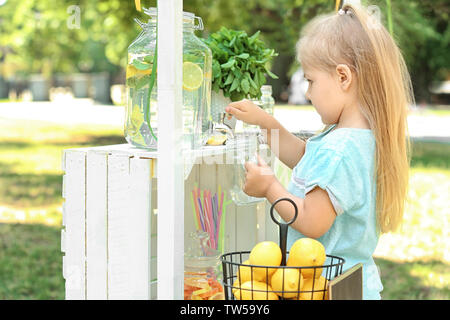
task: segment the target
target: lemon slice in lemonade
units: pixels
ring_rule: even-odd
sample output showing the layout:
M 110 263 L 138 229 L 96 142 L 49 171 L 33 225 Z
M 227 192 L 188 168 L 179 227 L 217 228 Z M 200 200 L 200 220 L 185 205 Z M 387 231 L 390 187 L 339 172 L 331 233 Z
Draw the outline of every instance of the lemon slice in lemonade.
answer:
M 126 74 L 126 79 L 128 79 L 135 76 L 141 76 L 148 75 L 152 73 L 152 69 L 143 70 L 139 70 L 134 67 L 133 65 L 129 64 L 127 65 Z
M 192 91 L 196 90 L 202 85 L 203 79 L 203 72 L 201 68 L 197 64 L 187 61 L 186 60 L 183 64 L 183 89 L 188 91 Z
M 127 65 L 126 74 L 126 79 L 128 79 L 136 75 L 137 71 L 137 69 L 133 66 L 129 64 Z
M 144 117 L 142 112 L 140 111 L 139 106 L 134 106 L 132 109 L 132 111 L 130 119 L 132 123 L 138 130 L 144 121 Z

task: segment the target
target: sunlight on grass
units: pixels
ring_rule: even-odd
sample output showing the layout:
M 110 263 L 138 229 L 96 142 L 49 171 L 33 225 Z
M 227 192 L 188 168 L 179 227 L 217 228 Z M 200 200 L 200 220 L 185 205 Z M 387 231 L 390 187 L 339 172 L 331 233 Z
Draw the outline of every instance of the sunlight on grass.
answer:
M 105 125 L 86 125 L 82 124 L 66 125 L 62 125 L 51 122 L 29 120 L 3 119 L 0 118 L 0 126 L 1 140 L 18 140 L 30 142 L 35 141 L 44 141 L 48 142 L 67 141 L 73 140 L 78 141 L 81 136 L 100 134 L 117 133 L 122 134 L 122 128 L 118 128 L 117 126 Z
M 444 273 L 444 270 L 440 270 L 435 268 L 431 268 L 427 266 L 418 266 L 410 270 L 409 274 L 414 277 L 421 278 L 423 286 L 432 286 L 441 289 L 450 288 L 450 273 L 448 272 Z
M 395 262 L 387 259 L 377 258 L 374 260 L 380 269 L 381 278 L 384 288 L 381 293 L 382 299 L 411 300 L 446 300 L 450 299 L 449 272 L 449 265 L 439 261 Z
M 62 226 L 62 204 L 55 204 L 57 205 L 44 206 L 40 208 L 23 208 L 23 209 L 12 207 L 4 206 L 0 206 L 0 223 L 19 223 L 40 224 L 50 226 Z
M 448 192 L 450 189 L 450 171 L 434 172 L 430 170 L 414 169 L 411 170 L 409 198 L 404 215 L 404 221 L 400 231 L 393 233 L 383 234 L 380 238 L 379 243 L 375 252 L 375 256 L 389 258 L 396 261 L 402 261 L 429 260 L 436 259 L 450 263 L 449 247 L 450 235 L 449 233 L 450 219 Z
M 4 122 L 0 129 L 0 186 L 0 222 L 41 223 L 47 225 L 61 225 L 62 208 L 62 177 L 63 173 L 62 166 L 62 158 L 64 149 L 110 144 L 125 143 L 121 128 L 110 126 L 95 126 L 89 125 L 63 126 L 37 121 L 19 121 Z
M 427 108 L 424 110 L 420 110 L 419 113 L 422 114 L 427 115 L 446 116 L 450 116 L 450 108 L 449 110 L 448 106 L 442 105 L 435 105 L 437 106 L 433 106 L 433 108 Z

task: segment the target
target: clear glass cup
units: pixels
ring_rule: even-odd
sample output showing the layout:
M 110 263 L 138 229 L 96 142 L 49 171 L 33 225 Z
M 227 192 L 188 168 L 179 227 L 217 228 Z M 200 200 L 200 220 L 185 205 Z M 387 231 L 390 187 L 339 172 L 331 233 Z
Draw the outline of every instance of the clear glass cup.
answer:
M 128 59 L 126 80 L 127 94 L 127 104 L 124 131 L 126 140 L 131 144 L 137 147 L 157 149 L 157 131 L 158 126 L 157 103 L 157 82 L 156 78 L 152 89 L 150 91 L 150 81 L 153 70 L 153 63 L 157 39 L 157 11 L 155 7 L 143 10 L 150 18 L 146 24 L 135 19 L 143 30 L 128 48 Z M 211 100 L 212 58 L 211 50 L 193 32 L 197 30 L 203 30 L 202 19 L 189 12 L 183 12 L 183 102 L 182 111 L 183 149 L 195 149 L 201 147 L 206 141 L 211 125 L 211 114 L 210 110 Z
M 239 133 L 228 146 L 228 148 L 233 148 L 233 158 L 234 170 L 232 185 L 229 191 L 233 202 L 238 205 L 248 205 L 258 203 L 263 201 L 266 199 L 247 195 L 243 190 L 246 178 L 245 162 L 250 162 L 257 163 L 257 154 L 263 157 L 267 164 L 271 167 L 271 159 L 267 157 L 266 147 L 267 145 L 262 144 L 257 134 L 250 132 L 246 132 L 244 133 Z

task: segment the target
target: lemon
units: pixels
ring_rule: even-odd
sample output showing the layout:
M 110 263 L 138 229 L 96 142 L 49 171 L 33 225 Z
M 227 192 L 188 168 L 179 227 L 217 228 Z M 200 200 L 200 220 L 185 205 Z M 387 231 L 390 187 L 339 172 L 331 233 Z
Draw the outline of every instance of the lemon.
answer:
M 315 278 L 305 279 L 303 284 L 299 298 L 299 300 L 328 300 L 328 284 L 326 279 L 322 276 L 318 277 L 320 278 L 314 279 Z M 314 283 L 314 289 L 312 288 Z
M 275 242 L 271 241 L 263 241 L 256 244 L 250 253 L 249 260 L 250 264 L 254 265 L 267 266 L 280 266 L 282 258 L 282 253 L 280 248 Z M 261 277 L 268 278 L 276 271 L 276 268 L 254 268 L 254 273 Z
M 239 269 L 237 273 L 237 276 L 241 283 L 242 283 L 253 280 L 257 281 L 261 281 L 264 282 L 264 276 L 261 274 L 256 273 L 255 270 L 256 268 L 248 266 L 243 266 L 246 265 L 250 265 L 249 260 L 243 261 L 243 265 L 239 266 Z M 252 274 L 253 271 L 253 276 Z
M 241 284 L 239 280 L 240 279 L 236 279 L 233 284 L 231 290 L 232 288 L 232 293 L 236 295 L 235 291 L 236 292 L 240 288 Z
M 299 296 L 299 292 L 303 283 L 303 278 L 300 271 L 298 269 L 282 268 L 278 268 L 272 276 L 271 281 L 271 285 L 276 294 L 284 298 L 294 298 Z
M 323 245 L 318 241 L 314 239 L 310 238 L 301 238 L 296 241 L 291 247 L 288 258 L 287 266 L 310 267 L 315 266 L 322 266 L 324 263 L 326 258 L 325 249 Z M 305 279 L 314 277 L 319 278 L 322 272 L 322 268 L 312 268 L 308 269 L 302 269 L 302 274 Z
M 216 146 L 223 145 L 225 142 L 227 138 L 227 136 L 225 135 L 220 134 L 216 135 L 213 135 L 209 137 L 207 141 L 207 145 L 211 145 Z
M 128 66 L 127 64 L 126 75 L 126 79 L 128 79 L 132 77 L 137 73 L 137 69 L 134 66 L 129 64 Z
M 143 70 L 139 70 L 132 65 L 130 63 L 128 66 L 127 64 L 126 75 L 126 79 L 128 79 L 135 76 L 142 76 L 147 75 L 152 73 L 152 69 Z
M 131 114 L 130 119 L 134 127 L 135 126 L 138 130 L 144 121 L 144 117 L 143 114 L 140 110 L 139 106 L 135 105 L 132 109 L 132 113 Z
M 183 62 L 183 89 L 188 91 L 192 91 L 196 90 L 202 85 L 203 79 L 203 72 L 199 65 L 196 64 L 188 61 Z
M 248 281 L 243 283 L 239 289 L 234 290 L 233 295 L 239 300 L 279 300 L 278 296 L 274 293 L 272 287 L 266 283 L 257 281 Z

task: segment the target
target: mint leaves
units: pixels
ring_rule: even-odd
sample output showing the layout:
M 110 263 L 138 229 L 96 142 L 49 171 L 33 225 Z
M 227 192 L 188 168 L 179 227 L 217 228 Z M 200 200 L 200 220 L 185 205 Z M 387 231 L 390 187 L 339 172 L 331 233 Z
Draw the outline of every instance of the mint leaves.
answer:
M 222 27 L 219 31 L 211 34 L 208 38 L 202 40 L 208 45 L 212 52 L 213 56 L 212 73 L 213 71 L 212 89 L 217 92 L 222 89 L 225 97 L 229 97 L 233 101 L 237 101 L 246 98 L 260 98 L 261 94 L 260 89 L 266 82 L 265 74 L 275 79 L 279 78 L 268 69 L 268 64 L 274 56 L 279 55 L 272 49 L 266 48 L 265 43 L 258 38 L 260 31 L 249 37 L 245 31 L 233 30 Z
M 137 69 L 142 71 L 151 69 L 152 68 L 152 64 L 147 63 L 139 61 L 138 59 L 134 59 L 132 62 L 132 65 Z

